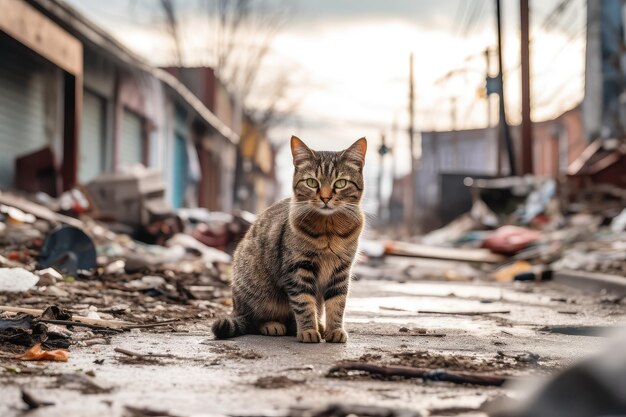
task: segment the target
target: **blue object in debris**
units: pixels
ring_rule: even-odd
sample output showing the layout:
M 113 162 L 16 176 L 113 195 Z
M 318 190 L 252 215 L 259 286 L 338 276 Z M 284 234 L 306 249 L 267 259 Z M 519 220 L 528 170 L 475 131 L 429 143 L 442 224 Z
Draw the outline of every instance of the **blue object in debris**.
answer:
M 80 229 L 72 226 L 62 226 L 55 229 L 46 239 L 43 245 L 39 260 L 39 265 L 40 269 L 51 267 L 64 274 L 76 276 L 78 270 L 92 270 L 97 266 L 96 259 L 96 250 L 91 238 Z

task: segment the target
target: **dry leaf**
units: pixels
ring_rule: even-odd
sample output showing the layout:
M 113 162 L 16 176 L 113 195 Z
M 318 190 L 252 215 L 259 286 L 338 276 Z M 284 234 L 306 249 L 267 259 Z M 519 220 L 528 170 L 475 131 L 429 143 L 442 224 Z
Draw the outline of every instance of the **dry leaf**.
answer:
M 30 361 L 46 361 L 44 360 L 67 362 L 69 358 L 69 352 L 61 349 L 46 351 L 41 348 L 41 344 L 36 344 L 23 354 L 17 357 L 18 359 Z

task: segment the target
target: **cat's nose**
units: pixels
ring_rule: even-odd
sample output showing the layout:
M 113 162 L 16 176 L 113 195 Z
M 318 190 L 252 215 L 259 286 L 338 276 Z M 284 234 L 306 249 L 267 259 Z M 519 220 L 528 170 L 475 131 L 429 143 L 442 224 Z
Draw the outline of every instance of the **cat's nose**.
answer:
M 330 200 L 332 198 L 328 197 L 320 197 L 321 199 L 324 203 L 325 204 L 327 204 Z

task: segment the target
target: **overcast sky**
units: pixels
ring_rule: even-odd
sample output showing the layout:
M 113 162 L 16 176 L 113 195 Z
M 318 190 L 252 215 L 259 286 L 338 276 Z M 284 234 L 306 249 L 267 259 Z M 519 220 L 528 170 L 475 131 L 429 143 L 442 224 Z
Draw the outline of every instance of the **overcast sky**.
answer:
M 282 3 L 293 5 L 292 18 L 275 38 L 263 72 L 268 78 L 280 68 L 289 67 L 293 72 L 294 85 L 287 93 L 298 103 L 297 112 L 288 124 L 273 130 L 272 138 L 275 143 L 285 143 L 293 132 L 317 149 L 341 149 L 363 135 L 369 138 L 369 165 L 376 165 L 375 152 L 382 132 L 395 139 L 398 148 L 406 148 L 406 141 L 409 53 L 415 53 L 417 128 L 424 130 L 443 130 L 452 128 L 452 106 L 455 102 L 457 128 L 484 127 L 487 121 L 486 100 L 478 96 L 478 90 L 483 85 L 486 67 L 483 50 L 496 45 L 494 0 L 299 0 Z M 547 18 L 561 0 L 532 0 L 531 10 L 533 119 L 546 120 L 578 104 L 583 95 L 585 0 L 572 0 L 567 8 L 553 20 Z M 159 66 L 172 61 L 171 42 L 163 32 L 154 0 L 68 0 L 70 4 L 107 29 L 136 52 Z M 503 0 L 505 19 L 505 75 L 509 121 L 519 122 L 519 1 Z M 177 0 L 184 26 L 183 41 L 187 66 L 206 63 L 199 51 L 205 48 L 207 19 L 200 19 L 194 12 L 200 0 Z M 287 181 L 291 174 L 290 155 L 284 146 L 279 159 L 281 178 Z M 400 174 L 407 171 L 408 159 L 405 151 L 395 161 Z M 395 119 L 397 128 L 395 135 L 391 130 Z M 375 166 L 369 172 L 372 177 L 378 170 Z M 494 60 L 491 70 L 493 75 L 496 69 Z M 453 76 L 445 77 L 452 70 Z

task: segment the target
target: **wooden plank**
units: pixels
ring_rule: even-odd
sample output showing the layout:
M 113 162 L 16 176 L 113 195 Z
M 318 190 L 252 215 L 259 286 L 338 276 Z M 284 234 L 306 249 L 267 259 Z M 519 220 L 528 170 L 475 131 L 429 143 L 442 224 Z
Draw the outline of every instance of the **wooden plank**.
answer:
M 20 197 L 5 193 L 0 191 L 0 204 L 10 206 L 31 214 L 39 218 L 55 223 L 61 223 L 76 227 L 85 230 L 85 225 L 81 220 L 54 212 L 46 207 L 32 202 Z
M 112 320 L 98 319 L 80 316 L 73 315 L 71 320 L 86 324 L 106 327 L 117 328 L 122 328 L 126 326 L 132 326 L 136 323 L 118 320 Z M 23 313 L 28 314 L 39 317 L 43 314 L 44 310 L 28 308 L 17 307 L 7 306 L 0 306 L 0 311 L 18 313 Z
M 0 30 L 34 51 L 55 65 L 76 76 L 82 76 L 83 68 L 83 50 L 82 45 L 78 40 L 48 18 L 22 0 L 0 0 Z
M 554 282 L 564 284 L 590 292 L 606 292 L 618 295 L 626 295 L 626 277 L 622 276 L 595 272 L 567 270 L 555 271 L 554 278 Z
M 394 241 L 389 241 L 385 246 L 385 253 L 389 255 L 405 256 L 423 258 L 428 258 L 443 259 L 472 262 L 500 263 L 505 262 L 507 258 L 492 252 L 486 249 L 466 249 L 452 248 L 436 247 L 425 245 L 406 242 Z

